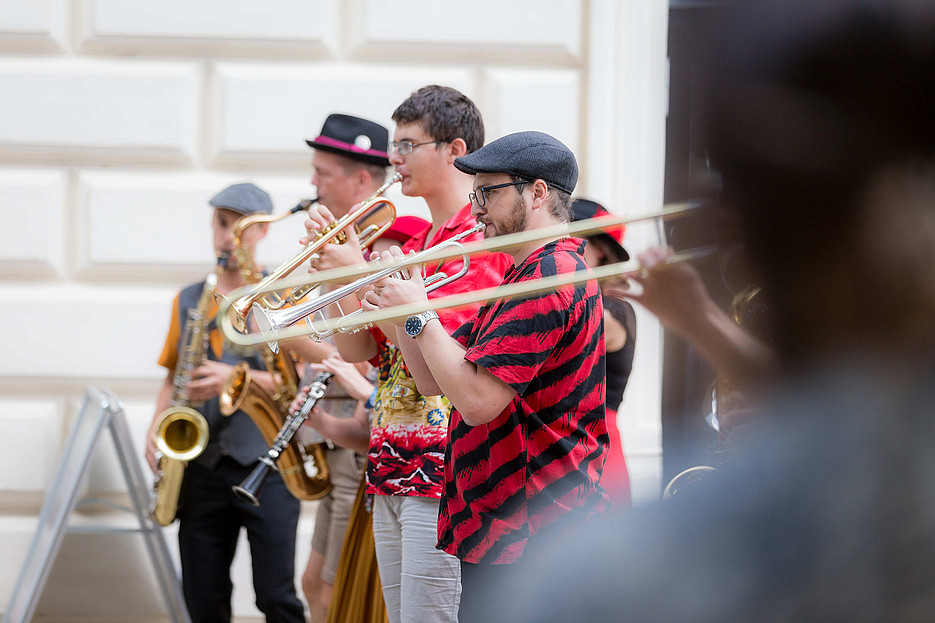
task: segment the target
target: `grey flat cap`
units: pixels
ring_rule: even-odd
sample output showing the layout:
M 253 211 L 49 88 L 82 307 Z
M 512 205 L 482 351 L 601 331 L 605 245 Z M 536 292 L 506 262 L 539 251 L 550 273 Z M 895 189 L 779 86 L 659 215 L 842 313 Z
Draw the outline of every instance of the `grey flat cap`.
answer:
M 217 194 L 209 201 L 210 205 L 216 208 L 226 208 L 245 215 L 256 213 L 270 214 L 273 210 L 273 205 L 269 194 L 252 183 L 241 183 L 229 186 Z
M 570 194 L 574 191 L 578 176 L 578 166 L 574 155 L 568 147 L 550 135 L 534 131 L 526 131 L 506 135 L 465 156 L 456 159 L 453 164 L 461 171 L 469 174 L 486 173 L 504 173 L 530 179 L 542 179 L 548 184 Z

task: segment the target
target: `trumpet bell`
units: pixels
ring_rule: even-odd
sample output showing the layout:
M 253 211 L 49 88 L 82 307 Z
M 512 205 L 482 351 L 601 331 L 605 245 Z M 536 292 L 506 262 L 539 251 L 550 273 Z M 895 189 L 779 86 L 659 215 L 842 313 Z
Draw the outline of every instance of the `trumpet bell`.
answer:
M 272 312 L 259 304 L 255 303 L 253 307 L 254 318 L 261 335 L 271 335 L 275 327 L 272 317 Z M 273 353 L 279 353 L 279 346 L 277 341 L 270 341 L 266 343 Z
M 214 296 L 219 309 L 227 309 L 226 314 L 235 328 L 242 333 L 247 333 L 246 315 L 238 311 L 236 305 L 238 301 L 232 301 L 223 294 L 215 291 Z

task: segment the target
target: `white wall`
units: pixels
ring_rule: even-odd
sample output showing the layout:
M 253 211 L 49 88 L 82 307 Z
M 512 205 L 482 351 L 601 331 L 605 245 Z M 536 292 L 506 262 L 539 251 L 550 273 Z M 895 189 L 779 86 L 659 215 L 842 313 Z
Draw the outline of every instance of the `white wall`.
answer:
M 162 371 L 155 363 L 164 338 L 172 296 L 179 286 L 204 277 L 211 264 L 208 197 L 229 183 L 251 179 L 272 192 L 278 212 L 312 194 L 305 138 L 315 136 L 328 112 L 343 111 L 391 125 L 390 112 L 413 90 L 429 82 L 453 86 L 472 96 L 484 114 L 488 141 L 516 130 L 535 129 L 555 134 L 577 153 L 582 173 L 577 195 L 595 198 L 617 213 L 644 213 L 661 207 L 666 86 L 665 44 L 667 3 L 662 0 L 473 0 L 264 0 L 0 0 L 0 219 L 0 326 L 4 326 L 0 364 L 0 552 L 0 610 L 5 609 L 57 462 L 87 384 L 108 386 L 124 399 L 136 441 L 141 446 Z M 69 535 L 43 598 L 37 620 L 159 620 L 161 605 L 153 593 L 141 547 L 130 536 Z M 639 310 L 640 329 L 634 372 L 620 415 L 637 500 L 655 497 L 660 476 L 660 334 L 654 320 Z M 108 444 L 96 459 L 85 491 L 95 496 L 120 497 L 117 461 Z M 302 223 L 290 220 L 274 227 L 259 259 L 273 266 L 292 255 Z M 241 617 L 255 617 L 245 546 L 235 562 L 235 613 Z M 313 524 L 314 504 L 306 505 L 300 527 L 298 570 L 303 567 Z M 391 192 L 401 213 L 427 214 L 421 201 L 402 197 Z M 114 517 L 84 513 L 80 521 L 105 524 Z

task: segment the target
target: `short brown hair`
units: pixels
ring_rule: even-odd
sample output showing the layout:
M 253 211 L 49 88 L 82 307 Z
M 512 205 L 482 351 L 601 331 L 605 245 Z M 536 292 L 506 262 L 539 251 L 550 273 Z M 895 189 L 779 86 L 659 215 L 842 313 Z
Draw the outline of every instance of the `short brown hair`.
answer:
M 397 124 L 420 123 L 425 131 L 435 140 L 449 142 L 459 138 L 464 139 L 469 154 L 484 145 L 484 126 L 480 112 L 472 100 L 456 89 L 437 85 L 427 85 L 414 92 L 396 108 L 391 118 Z

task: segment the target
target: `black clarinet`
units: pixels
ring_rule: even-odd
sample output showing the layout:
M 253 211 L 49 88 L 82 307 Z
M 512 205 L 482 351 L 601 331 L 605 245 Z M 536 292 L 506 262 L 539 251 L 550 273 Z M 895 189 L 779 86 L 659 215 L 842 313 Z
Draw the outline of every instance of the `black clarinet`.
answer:
M 233 492 L 240 498 L 256 506 L 260 506 L 259 497 L 260 493 L 267 479 L 273 470 L 277 470 L 276 462 L 281 454 L 289 445 L 292 439 L 304 422 L 308 417 L 317 403 L 324 396 L 328 384 L 333 376 L 331 372 L 322 372 L 312 381 L 308 395 L 300 407 L 286 419 L 272 446 L 265 455 L 258 458 L 259 463 L 241 484 L 232 487 Z

